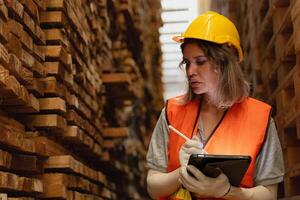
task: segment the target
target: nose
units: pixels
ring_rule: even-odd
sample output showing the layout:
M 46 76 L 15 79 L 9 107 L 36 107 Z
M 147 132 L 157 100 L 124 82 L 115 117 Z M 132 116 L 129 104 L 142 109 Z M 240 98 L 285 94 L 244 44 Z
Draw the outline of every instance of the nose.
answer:
M 188 69 L 186 69 L 188 77 L 190 77 L 197 74 L 197 68 L 196 64 L 192 62 L 193 63 L 189 63 L 191 64 L 186 68 Z

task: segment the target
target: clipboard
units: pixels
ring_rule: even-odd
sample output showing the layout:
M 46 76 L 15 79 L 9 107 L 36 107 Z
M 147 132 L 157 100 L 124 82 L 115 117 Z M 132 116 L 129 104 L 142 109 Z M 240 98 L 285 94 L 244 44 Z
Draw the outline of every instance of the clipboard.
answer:
M 228 178 L 231 185 L 235 186 L 239 186 L 242 179 L 248 168 L 251 161 L 251 157 L 250 156 L 242 155 L 226 155 L 206 154 L 191 154 L 191 155 L 189 159 L 188 164 L 194 165 L 197 168 L 204 174 L 210 177 L 215 178 L 220 175 L 222 171 Z

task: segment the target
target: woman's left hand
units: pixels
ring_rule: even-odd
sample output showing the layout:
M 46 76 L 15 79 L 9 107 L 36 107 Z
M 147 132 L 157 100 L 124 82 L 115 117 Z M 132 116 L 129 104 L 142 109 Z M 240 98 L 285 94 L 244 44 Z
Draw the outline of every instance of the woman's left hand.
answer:
M 185 168 L 181 168 L 179 181 L 180 181 L 185 188 L 199 197 L 213 197 L 217 198 L 222 197 L 226 194 L 227 194 L 231 186 L 227 177 L 225 174 L 221 173 L 218 177 L 214 178 L 209 177 L 205 176 L 202 172 L 195 167 L 191 165 L 189 165 Z M 190 173 L 194 175 L 194 177 L 185 171 L 183 170 L 188 170 Z

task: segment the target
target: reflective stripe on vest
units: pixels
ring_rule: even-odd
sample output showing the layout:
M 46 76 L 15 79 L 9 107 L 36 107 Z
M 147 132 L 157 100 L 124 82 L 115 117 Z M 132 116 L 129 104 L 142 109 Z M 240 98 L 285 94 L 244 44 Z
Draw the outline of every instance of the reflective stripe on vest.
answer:
M 210 153 L 214 154 L 251 155 L 252 160 L 246 173 L 241 182 L 241 187 L 253 187 L 255 161 L 263 143 L 270 115 L 271 107 L 267 104 L 252 98 L 246 98 L 243 102 L 234 104 L 228 111 L 223 119 L 205 146 L 205 150 Z M 199 121 L 197 116 L 200 109 L 199 99 L 192 100 L 188 103 L 183 105 L 179 103 L 177 98 L 168 100 L 167 107 L 167 118 L 170 124 L 190 138 L 197 132 L 198 125 Z M 182 144 L 186 141 L 171 131 L 169 135 L 168 156 L 168 173 L 176 169 L 180 166 L 179 161 L 179 151 Z

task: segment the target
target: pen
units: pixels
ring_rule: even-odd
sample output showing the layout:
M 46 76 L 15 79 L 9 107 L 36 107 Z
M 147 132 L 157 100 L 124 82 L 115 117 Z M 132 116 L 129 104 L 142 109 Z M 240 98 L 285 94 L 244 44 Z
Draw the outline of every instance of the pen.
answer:
M 168 127 L 172 130 L 177 134 L 183 138 L 187 141 L 188 141 L 192 140 L 186 136 L 175 128 L 173 126 L 169 125 Z M 207 153 L 203 148 L 203 144 L 201 142 L 201 146 L 199 147 L 201 147 L 204 154 L 208 154 Z
M 189 141 L 190 139 L 182 133 L 172 126 L 170 124 L 168 127 L 180 136 L 186 140 Z

